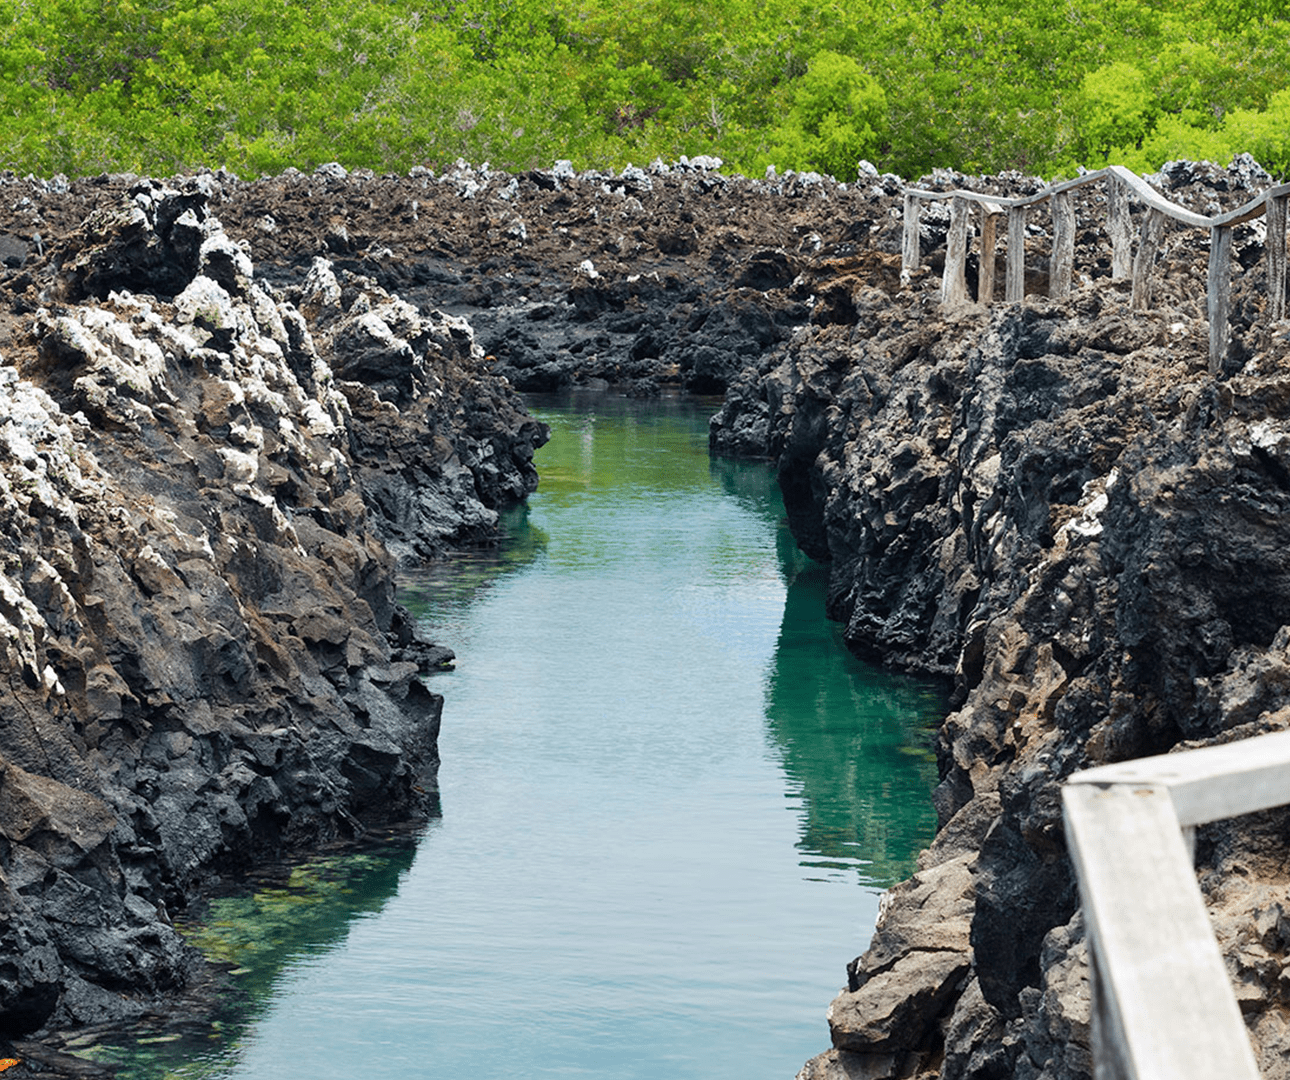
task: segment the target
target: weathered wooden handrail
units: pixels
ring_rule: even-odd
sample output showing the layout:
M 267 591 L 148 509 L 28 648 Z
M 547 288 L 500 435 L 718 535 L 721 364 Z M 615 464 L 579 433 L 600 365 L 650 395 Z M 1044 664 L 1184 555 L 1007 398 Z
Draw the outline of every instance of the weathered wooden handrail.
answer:
M 1196 881 L 1191 842 L 1195 825 L 1290 803 L 1290 731 L 1215 747 L 1148 758 L 1087 770 L 1070 777 L 1062 791 L 1067 843 L 1077 872 L 1089 946 L 1093 994 L 1093 1048 L 1096 1080 L 1257 1080 L 1259 1074 L 1244 1023 Z
M 1077 188 L 1104 181 L 1108 186 L 1108 230 L 1112 247 L 1112 280 L 1132 279 L 1131 307 L 1138 311 L 1150 306 L 1151 274 L 1164 231 L 1169 222 L 1210 231 L 1210 254 L 1207 283 L 1210 372 L 1218 373 L 1228 344 L 1231 288 L 1231 243 L 1233 227 L 1265 214 L 1267 218 L 1266 252 L 1268 263 L 1269 317 L 1275 321 L 1286 318 L 1286 204 L 1290 194 L 1290 184 L 1276 185 L 1234 210 L 1211 216 L 1199 214 L 1168 200 L 1129 169 L 1114 164 L 1047 187 L 1031 196 L 1006 197 L 959 190 L 944 192 L 908 188 L 905 193 L 902 276 L 906 281 L 921 262 L 919 227 L 922 202 L 951 201 L 951 215 L 942 285 L 942 302 L 956 305 L 967 301 L 966 267 L 972 205 L 980 205 L 982 216 L 978 300 L 988 304 L 994 297 L 997 222 L 1006 212 L 1008 238 L 1005 301 L 1019 302 L 1024 296 L 1024 255 L 1026 211 L 1048 202 L 1054 223 L 1049 275 L 1049 294 L 1057 298 L 1069 294 L 1073 278 L 1076 223 L 1071 193 Z M 1131 198 L 1144 203 L 1147 211 L 1141 228 L 1136 257 L 1132 257 L 1132 232 L 1128 210 Z

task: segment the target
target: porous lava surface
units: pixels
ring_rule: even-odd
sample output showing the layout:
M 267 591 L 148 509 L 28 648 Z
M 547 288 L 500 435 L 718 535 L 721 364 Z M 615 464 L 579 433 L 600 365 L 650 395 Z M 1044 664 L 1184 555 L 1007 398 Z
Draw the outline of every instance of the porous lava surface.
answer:
M 699 160 L 600 175 L 558 167 L 515 176 L 471 167 L 399 177 L 325 168 L 246 183 L 219 172 L 155 182 L 127 176 L 0 183 L 0 614 L 5 653 L 0 709 L 0 1034 L 14 1038 L 138 1015 L 200 981 L 201 968 L 170 922 L 220 872 L 430 813 L 440 702 L 423 680 L 445 651 L 421 640 L 393 599 L 394 565 L 495 536 L 497 509 L 533 489 L 532 452 L 545 436 L 515 392 L 583 387 L 726 394 L 712 427 L 713 451 L 774 461 L 799 545 L 831 566 L 829 609 L 857 654 L 949 679 L 955 708 L 940 730 L 939 834 L 914 877 L 887 896 L 876 935 L 829 1012 L 834 1047 L 803 1067 L 802 1077 L 1076 1078 L 1090 1075 L 1085 943 L 1059 817 L 1058 784 L 1084 766 L 1290 726 L 1290 401 L 1285 328 L 1266 323 L 1261 222 L 1237 231 L 1231 348 L 1211 375 L 1204 317 L 1206 237 L 1182 229 L 1165 236 L 1148 311 L 1130 311 L 1127 284 L 1112 280 L 1102 195 L 1082 188 L 1073 293 L 1047 299 L 1048 222 L 1031 213 L 1025 303 L 944 307 L 939 291 L 947 213 L 933 205 L 922 217 L 923 267 L 901 281 L 902 180 L 866 173 L 849 186 L 811 175 L 727 178 Z M 1290 932 L 1283 818 L 1203 829 L 1198 870 L 1266 1076 L 1286 1075 Z M 1168 197 L 1205 213 L 1242 203 L 1270 182 L 1251 161 L 1226 169 L 1177 163 L 1152 179 Z M 1014 193 L 1038 189 L 1035 178 L 934 175 L 920 185 Z

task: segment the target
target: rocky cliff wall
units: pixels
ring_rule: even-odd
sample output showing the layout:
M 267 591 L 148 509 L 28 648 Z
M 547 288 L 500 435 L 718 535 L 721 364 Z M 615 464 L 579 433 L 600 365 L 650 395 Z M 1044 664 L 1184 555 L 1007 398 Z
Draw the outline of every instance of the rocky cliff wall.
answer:
M 6 693 L 0 695 L 0 900 L 5 906 L 0 1012 L 6 1033 L 121 1015 L 191 979 L 191 960 L 169 927 L 170 911 L 222 865 L 424 810 L 439 703 L 416 679 L 438 654 L 416 639 L 389 592 L 392 561 L 489 536 L 496 507 L 532 487 L 531 449 L 543 436 L 508 389 L 616 384 L 633 393 L 730 390 L 713 430 L 715 450 L 775 460 L 798 542 L 833 565 L 830 607 L 857 653 L 953 679 L 956 709 L 941 733 L 940 833 L 916 877 L 888 895 L 878 933 L 831 1012 L 835 1044 L 803 1076 L 1079 1077 L 1089 1072 L 1084 947 L 1057 816 L 1057 782 L 1082 765 L 1282 726 L 1290 684 L 1282 507 L 1290 489 L 1283 330 L 1262 325 L 1258 226 L 1238 232 L 1234 344 L 1220 380 L 1205 373 L 1204 243 L 1182 232 L 1166 238 L 1153 311 L 1134 315 L 1111 275 L 1098 204 L 1081 204 L 1076 294 L 1059 304 L 1044 300 L 1048 233 L 1039 214 L 1030 223 L 1026 305 L 942 312 L 935 295 L 947 217 L 924 214 L 924 271 L 900 285 L 901 181 L 869 174 L 851 186 L 809 176 L 727 179 L 704 160 L 605 175 L 546 169 L 516 177 L 472 168 L 387 178 L 330 167 L 249 183 L 210 173 L 165 187 L 129 177 L 42 181 L 0 177 L 0 356 Z M 1281 1075 L 1287 945 L 1283 821 L 1272 814 L 1201 835 L 1201 876 L 1268 1075 Z M 1229 171 L 1178 166 L 1155 179 L 1165 193 L 1202 211 L 1240 201 L 1268 179 L 1246 164 Z M 928 184 L 1033 191 L 1036 179 L 936 176 Z
M 268 283 L 213 215 L 219 182 L 207 175 L 170 185 L 124 178 L 81 193 L 82 224 L 59 230 L 56 220 L 77 213 L 77 195 L 65 186 L 30 184 L 31 196 L 9 200 L 14 214 L 32 211 L 45 236 L 10 245 L 0 318 L 0 971 L 0 1037 L 131 1017 L 181 992 L 199 974 L 199 960 L 174 931 L 171 919 L 218 873 L 433 812 L 441 699 L 421 678 L 452 654 L 422 639 L 394 598 L 394 560 L 492 536 L 498 507 L 535 486 L 532 452 L 546 437 L 505 383 L 483 370 L 483 354 L 464 320 L 417 309 L 319 257 L 289 298 Z
M 613 175 L 550 169 L 516 177 L 461 165 L 446 174 L 379 177 L 334 166 L 248 183 L 214 172 L 161 183 L 126 175 L 44 180 L 0 174 L 0 425 L 3 440 L 5 687 L 0 696 L 0 904 L 0 1039 L 128 1018 L 175 998 L 201 974 L 170 921 L 216 874 L 430 810 L 440 701 L 419 680 L 447 651 L 421 643 L 391 595 L 394 562 L 492 538 L 497 508 L 533 489 L 532 451 L 546 435 L 524 412 L 509 382 L 532 389 L 615 383 L 636 394 L 666 386 L 712 391 L 811 317 L 810 267 L 820 260 L 869 260 L 875 200 L 899 189 L 894 177 L 857 190 L 812 175 L 753 181 L 724 177 L 700 160 Z
M 828 1010 L 834 1048 L 803 1069 L 804 1079 L 914 1077 L 1071 1079 L 1090 1076 L 1086 958 L 1073 873 L 1065 850 L 1057 789 L 1068 774 L 1091 765 L 1284 728 L 1290 721 L 1290 468 L 1290 384 L 1284 328 L 1261 324 L 1261 236 L 1244 235 L 1235 339 L 1221 378 L 1208 376 L 1203 284 L 1207 237 L 1176 234 L 1161 265 L 1153 310 L 1131 313 L 1126 289 L 1099 268 L 1098 206 L 1081 207 L 1083 283 L 1068 300 L 944 311 L 933 293 L 856 287 L 854 324 L 802 334 L 738 383 L 712 429 L 715 446 L 747 450 L 760 440 L 778 466 L 796 535 L 809 552 L 831 561 L 830 608 L 854 650 L 883 661 L 952 677 L 957 708 L 940 730 L 939 835 L 913 879 L 888 894 L 873 943 L 849 968 L 849 985 Z M 1285 815 L 1203 830 L 1198 863 L 1205 892 L 1266 1076 L 1287 1075 Z M 1242 201 L 1248 173 L 1176 170 L 1183 198 Z

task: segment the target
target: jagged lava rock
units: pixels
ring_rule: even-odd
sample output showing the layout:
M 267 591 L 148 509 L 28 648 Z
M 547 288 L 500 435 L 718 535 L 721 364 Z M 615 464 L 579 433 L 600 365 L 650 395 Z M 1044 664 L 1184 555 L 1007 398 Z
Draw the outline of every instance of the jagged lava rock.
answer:
M 1087 986 L 1076 889 L 1062 834 L 1058 786 L 1078 768 L 1284 725 L 1290 614 L 1290 502 L 1284 333 L 1260 321 L 1262 279 L 1257 258 L 1244 259 L 1235 281 L 1234 343 L 1219 379 L 1208 375 L 1203 295 L 1205 244 L 1179 233 L 1159 266 L 1153 311 L 1131 312 L 1126 287 L 1097 269 L 1095 243 L 1080 241 L 1093 275 L 1062 302 L 1031 295 L 1021 306 L 942 308 L 927 267 L 907 290 L 854 287 L 850 322 L 802 329 L 734 383 L 711 431 L 716 450 L 761 453 L 776 462 L 794 535 L 808 553 L 831 562 L 829 609 L 857 654 L 952 679 L 956 709 L 939 732 L 941 780 L 935 799 L 947 851 L 934 846 L 923 866 L 934 868 L 965 842 L 972 883 L 969 939 L 938 959 L 892 950 L 882 925 L 896 918 L 936 941 L 944 921 L 913 888 L 895 889 L 870 951 L 852 965 L 852 985 L 829 1010 L 835 1050 L 812 1063 L 802 1075 L 1017 1077 L 1069 1080 L 1089 1075 Z M 1267 1075 L 1285 1076 L 1284 943 L 1224 907 L 1219 926 Z M 1213 825 L 1199 861 L 1217 917 L 1227 874 L 1283 889 L 1284 874 L 1269 854 L 1254 859 L 1247 824 Z M 1243 196 L 1245 178 L 1235 175 L 1208 200 Z M 1284 861 L 1285 835 L 1258 841 Z M 965 895 L 957 882 L 945 885 L 944 904 Z
M 146 180 L 134 184 L 123 207 L 97 212 L 14 302 L 0 373 L 0 678 L 0 904 L 5 965 L 0 966 L 0 1036 L 134 1016 L 189 984 L 201 963 L 170 922 L 212 875 L 431 812 L 442 701 L 421 679 L 447 652 L 422 639 L 394 598 L 394 557 L 382 537 L 419 556 L 453 539 L 486 537 L 500 505 L 532 490 L 532 450 L 546 437 L 506 387 L 479 371 L 480 350 L 460 321 L 419 313 L 373 287 L 332 305 L 330 269 L 320 265 L 308 295 L 317 325 L 255 276 L 252 261 L 209 212 L 209 184 L 198 177 L 177 189 Z M 401 510 L 399 483 L 422 489 L 421 501 Z

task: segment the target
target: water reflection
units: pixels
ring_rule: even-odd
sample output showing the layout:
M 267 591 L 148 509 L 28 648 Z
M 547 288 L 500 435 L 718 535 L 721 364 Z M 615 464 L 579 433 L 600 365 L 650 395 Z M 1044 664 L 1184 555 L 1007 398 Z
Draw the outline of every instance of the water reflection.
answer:
M 707 410 L 688 403 L 602 399 L 538 411 L 554 433 L 537 460 L 543 481 L 529 508 L 509 520 L 507 543 L 413 574 L 400 598 L 421 613 L 429 634 L 458 652 L 457 668 L 433 677 L 447 701 L 441 744 L 443 809 L 378 919 L 338 903 L 315 951 L 278 932 L 245 931 L 281 941 L 285 959 L 242 974 L 267 1000 L 249 1033 L 224 1041 L 223 1076 L 243 1080 L 357 1074 L 375 1080 L 433 1077 L 614 1077 L 618 1080 L 730 1080 L 791 1075 L 822 1044 L 824 1005 L 872 931 L 879 888 L 906 874 L 933 829 L 928 797 L 934 776 L 922 724 L 940 705 L 934 690 L 852 660 L 823 616 L 824 571 L 795 552 L 770 468 L 707 458 Z M 206 1054 L 185 1068 L 214 1069 L 219 1055 Z
M 440 643 L 456 648 L 451 635 L 440 628 L 439 621 L 446 613 L 463 611 L 511 574 L 521 571 L 544 551 L 548 543 L 548 536 L 543 530 L 531 524 L 527 503 L 503 510 L 500 516 L 502 538 L 495 545 L 451 553 L 434 562 L 404 569 L 400 583 L 399 599 L 412 614 L 423 620 Z
M 801 863 L 824 877 L 857 874 L 861 883 L 887 888 L 912 871 L 911 858 L 932 839 L 936 819 L 927 794 L 937 779 L 931 734 L 945 712 L 944 692 L 939 685 L 881 672 L 847 654 L 838 628 L 821 620 L 828 577 L 827 568 L 799 557 L 790 572 L 783 622 L 766 695 L 767 720 L 792 791 L 801 795 Z
M 886 888 L 909 875 L 913 857 L 934 835 L 935 815 L 927 794 L 937 779 L 933 741 L 935 729 L 948 710 L 943 686 L 935 682 L 886 672 L 853 657 L 844 646 L 840 627 L 823 619 L 829 567 L 809 560 L 797 547 L 783 517 L 783 504 L 772 468 L 715 458 L 710 473 L 724 491 L 755 513 L 778 524 L 776 543 L 782 577 L 787 587 L 780 630 L 766 687 L 766 723 L 788 781 L 789 794 L 800 799 L 801 865 L 819 879 L 857 880 L 864 885 Z

